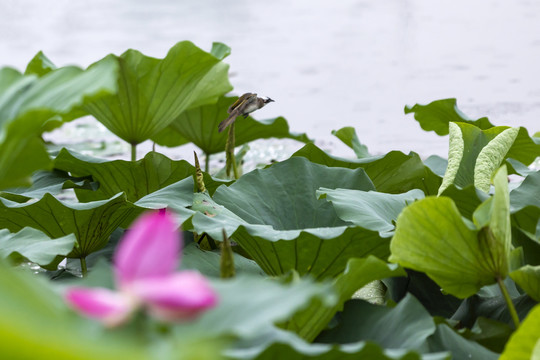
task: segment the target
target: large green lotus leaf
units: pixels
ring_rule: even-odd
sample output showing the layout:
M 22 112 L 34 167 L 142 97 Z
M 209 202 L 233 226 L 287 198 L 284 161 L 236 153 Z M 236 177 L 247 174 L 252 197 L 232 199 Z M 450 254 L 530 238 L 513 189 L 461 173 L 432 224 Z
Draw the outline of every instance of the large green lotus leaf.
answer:
M 475 120 L 470 119 L 457 108 L 456 99 L 445 99 L 435 101 L 427 105 L 421 105 L 417 104 L 411 107 L 405 106 L 405 114 L 414 113 L 414 117 L 420 124 L 423 129 L 427 131 L 434 131 L 439 135 L 446 135 L 450 133 L 449 123 L 465 123 L 476 127 L 482 130 L 486 130 L 495 127 L 486 117 Z M 513 158 L 528 164 L 535 160 L 536 156 L 540 156 L 540 144 L 528 135 L 527 129 L 520 127 L 518 136 L 508 153 L 508 157 Z
M 505 348 L 504 352 L 501 355 L 500 360 L 536 360 L 540 359 L 540 334 L 538 330 L 540 327 L 540 305 L 536 305 L 530 312 L 526 318 L 517 330 L 511 337 Z
M 283 162 L 275 164 L 268 168 L 253 171 L 243 176 L 229 187 L 223 186 L 217 189 L 212 199 L 197 193 L 191 210 L 198 211 L 184 223 L 184 229 L 193 230 L 199 234 L 206 233 L 215 239 L 222 240 L 222 229 L 247 252 L 268 274 L 278 275 L 294 269 L 302 275 L 308 273 L 319 279 L 335 276 L 343 271 L 349 258 L 354 257 L 362 257 L 372 254 L 384 259 L 388 254 L 388 239 L 381 238 L 378 232 L 354 226 L 340 219 L 330 203 L 322 199 L 318 200 L 315 193 L 319 187 L 336 188 L 349 188 L 361 190 L 373 190 L 373 185 L 362 169 L 353 170 L 341 168 L 330 168 L 309 162 L 306 158 L 294 157 Z
M 365 258 L 354 258 L 349 260 L 343 273 L 339 274 L 333 281 L 333 288 L 339 298 L 338 302 L 332 306 L 326 306 L 316 299 L 305 309 L 295 314 L 291 319 L 286 322 L 281 324 L 282 328 L 292 331 L 308 341 L 313 341 L 318 334 L 325 328 L 337 311 L 341 310 L 345 302 L 350 299 L 357 290 L 365 286 L 372 281 L 397 276 L 402 276 L 406 275 L 405 271 L 395 264 L 389 264 L 373 256 L 369 256 Z
M 195 185 L 193 177 L 189 177 L 162 188 L 143 197 L 134 203 L 140 208 L 153 209 L 158 209 L 169 208 L 178 213 L 186 213 L 190 216 L 194 213 L 186 208 L 192 205 L 194 201 L 194 194 L 193 190 Z
M 512 229 L 512 239 L 514 247 L 519 248 L 520 246 L 523 250 L 523 264 L 536 265 L 540 265 L 540 234 L 534 235 L 515 226 Z M 512 219 L 512 220 L 514 224 L 514 219 Z
M 273 326 L 274 323 L 284 321 L 305 307 L 314 299 L 318 299 L 326 306 L 332 306 L 336 303 L 337 298 L 330 282 L 320 283 L 308 278 L 300 278 L 295 275 L 285 279 L 269 278 L 252 273 L 244 273 L 230 279 L 209 278 L 211 286 L 217 293 L 219 301 L 216 307 L 206 312 L 196 320 L 175 325 L 171 330 L 176 334 L 176 338 L 198 336 L 202 335 L 212 337 L 250 337 Z M 97 263 L 87 277 L 70 282 L 71 285 L 94 287 L 98 286 L 114 288 L 114 277 L 111 263 L 104 261 Z M 201 251 L 189 245 L 183 249 L 183 261 L 191 261 L 192 266 L 198 259 L 205 262 L 216 257 L 208 257 L 193 253 L 194 250 Z M 206 271 L 213 267 L 202 264 L 202 269 Z M 181 265 L 181 269 L 192 268 L 188 263 L 188 266 Z M 187 260 L 194 256 L 196 260 Z
M 26 132 L 23 123 L 21 127 L 10 131 L 8 136 L 4 140 L 0 142 L 0 189 L 4 189 L 14 187 L 27 186 L 31 185 L 31 174 L 35 171 L 41 169 L 47 169 L 51 167 L 51 161 L 44 146 L 43 141 L 36 136 L 32 136 L 30 131 Z
M 219 97 L 232 89 L 228 79 L 228 65 L 215 56 L 202 50 L 189 41 L 181 41 L 171 48 L 164 59 L 151 58 L 131 49 L 119 56 L 112 56 L 119 66 L 118 93 L 114 96 L 104 98 L 86 105 L 85 109 L 115 134 L 132 145 L 136 145 L 151 138 L 166 127 L 185 110 L 206 104 L 216 102 Z
M 55 270 L 60 262 L 71 252 L 77 243 L 76 238 L 72 233 L 60 238 L 52 239 L 42 232 L 32 228 L 24 228 L 16 233 L 11 233 L 6 229 L 0 229 L 0 257 L 4 258 L 8 257 L 15 262 L 19 262 L 25 259 L 35 263 L 46 269 Z
M 395 228 L 395 222 L 402 209 L 416 200 L 424 198 L 424 193 L 418 189 L 414 189 L 402 194 L 389 194 L 371 191 L 364 191 L 345 189 L 329 189 L 321 188 L 317 192 L 320 198 L 325 198 L 332 203 L 338 215 L 342 220 L 351 222 L 366 229 L 382 232 L 385 236 L 391 236 Z
M 540 266 L 534 266 L 526 265 L 510 273 L 510 277 L 531 297 L 537 301 L 540 301 Z
M 529 166 L 540 154 L 540 138 L 535 138 L 530 136 L 527 129 L 520 126 L 518 135 L 512 146 L 508 152 L 507 157 L 514 159 L 523 163 Z
M 369 153 L 367 146 L 361 144 L 359 139 L 354 128 L 352 127 L 344 127 L 340 129 L 332 131 L 332 134 L 342 141 L 345 144 L 353 150 L 357 158 L 363 158 L 372 156 Z
M 15 360 L 34 359 L 54 360 L 61 359 L 86 360 L 101 359 L 107 360 L 118 359 L 148 360 L 153 359 L 174 359 L 183 360 L 192 359 L 211 360 L 219 358 L 219 343 L 215 341 L 201 345 L 202 339 L 196 339 L 192 342 L 170 341 L 166 337 L 149 341 L 155 333 L 151 333 L 140 327 L 136 329 L 126 327 L 112 331 L 91 320 L 86 319 L 76 314 L 67 307 L 57 291 L 53 290 L 50 282 L 29 273 L 11 269 L 0 261 L 0 337 L 2 341 L 2 358 Z M 155 346 L 159 342 L 161 346 Z
M 298 311 L 308 305 L 313 298 L 318 298 L 328 305 L 335 303 L 336 298 L 329 283 L 315 282 L 307 278 L 301 279 L 294 277 L 293 281 L 286 283 L 281 279 L 266 279 L 259 276 L 242 275 L 231 279 L 211 279 L 211 286 L 217 292 L 219 301 L 216 307 L 206 312 L 198 319 L 188 324 L 181 324 L 174 327 L 173 331 L 177 336 L 198 334 L 222 336 L 250 337 L 266 330 L 276 322 L 284 321 Z
M 414 297 L 409 294 L 396 306 L 392 308 L 371 304 L 362 300 L 354 299 L 347 302 L 338 318 L 338 324 L 331 329 L 325 331 L 317 338 L 316 342 L 345 344 L 361 341 L 372 341 L 386 348 L 395 349 L 410 349 L 423 350 L 428 337 L 435 333 L 436 327 L 434 322 L 430 315 Z
M 107 160 L 88 156 L 72 152 L 66 149 L 62 149 L 55 158 L 54 163 L 55 168 L 70 172 L 72 175 L 82 177 L 91 176 L 94 181 L 99 183 L 99 187 L 96 191 L 81 189 L 76 189 L 76 194 L 79 200 L 84 202 L 107 199 L 120 192 L 126 192 L 128 201 L 135 202 L 146 195 L 195 174 L 195 167 L 184 160 L 175 161 L 159 153 L 150 152 L 142 159 L 135 162 L 122 160 Z M 204 177 L 205 185 L 211 193 L 220 185 L 229 182 L 216 180 L 205 172 Z
M 50 194 L 46 194 L 39 201 L 27 204 L 21 204 L 0 198 L 0 228 L 5 228 L 14 233 L 25 227 L 30 227 L 42 231 L 48 236 L 55 239 L 71 234 L 75 234 L 78 245 L 68 256 L 74 258 L 83 257 L 104 247 L 107 243 L 111 234 L 130 214 L 132 207 L 126 200 L 124 194 L 120 193 L 110 199 L 86 203 L 69 203 L 58 200 Z
M 521 228 L 533 234 L 536 232 L 540 217 L 540 171 L 536 171 L 528 174 L 521 184 L 510 192 L 510 209 L 513 221 Z
M 56 69 L 57 68 L 51 60 L 40 50 L 32 59 L 28 64 L 25 70 L 25 75 L 34 74 L 40 77 Z
M 457 106 L 457 102 L 455 98 L 450 98 L 448 99 L 436 100 L 426 105 L 416 104 L 412 106 L 405 106 L 405 114 L 413 113 L 414 117 L 425 131 L 433 131 L 440 135 L 449 135 L 449 122 L 464 122 L 476 126 L 481 129 L 488 129 L 495 126 L 490 123 L 486 116 L 476 120 L 472 120 L 459 110 Z
M 432 155 L 430 156 L 424 160 L 424 164 L 429 168 L 437 175 L 441 177 L 443 177 L 445 172 L 448 165 L 448 160 L 437 155 Z
M 392 151 L 384 155 L 352 160 L 335 157 L 329 155 L 312 143 L 309 143 L 291 156 L 304 157 L 313 162 L 331 167 L 359 168 L 363 168 L 373 182 L 377 191 L 388 193 L 403 193 L 415 188 L 423 190 L 427 195 L 436 194 L 441 183 L 441 178 L 433 173 L 428 167 L 423 164 L 418 154 L 412 152 L 408 155 L 398 151 Z
M 43 131 L 52 129 L 61 123 L 83 115 L 80 109 L 85 103 L 99 99 L 116 91 L 116 85 L 115 80 L 117 68 L 115 63 L 106 57 L 101 63 L 90 67 L 86 70 L 71 66 L 53 70 L 40 77 L 33 74 L 24 75 L 11 68 L 0 68 L 0 189 L 11 187 L 29 185 L 29 176 L 33 171 L 50 167 L 50 160 L 46 152 L 43 142 L 39 136 Z
M 451 351 L 453 359 L 478 359 L 493 360 L 498 359 L 499 354 L 489 350 L 478 343 L 474 341 L 466 339 L 455 332 L 448 326 L 445 324 L 439 324 L 435 333 L 429 340 L 429 346 L 431 351 Z
M 180 270 L 192 269 L 196 270 L 206 276 L 215 277 L 220 278 L 220 261 L 221 257 L 220 250 L 209 251 L 201 250 L 196 243 L 193 242 L 184 247 L 181 266 Z M 261 268 L 252 260 L 246 258 L 236 253 L 233 253 L 235 271 L 238 275 L 243 274 L 265 276 L 265 275 Z
M 91 177 L 72 177 L 66 172 L 56 169 L 52 171 L 37 171 L 32 176 L 32 186 L 28 188 L 24 187 L 10 189 L 6 189 L 6 191 L 0 191 L 0 196 L 10 200 L 22 203 L 34 198 L 41 198 L 46 192 L 55 195 L 60 194 L 64 189 L 79 188 L 93 190 L 97 190 L 97 184 L 91 181 Z
M 452 356 L 447 352 L 421 354 L 414 350 L 386 349 L 375 343 L 362 341 L 360 342 L 342 345 L 317 343 L 311 344 L 300 338 L 294 333 L 277 329 L 269 329 L 268 331 L 254 338 L 244 339 L 236 344 L 233 348 L 227 350 L 225 354 L 228 358 L 250 360 L 254 359 L 261 360 L 288 359 L 293 360 L 354 360 L 359 359 L 382 360 L 449 360 Z
M 172 210 L 172 214 L 176 217 L 179 225 L 196 212 L 188 208 L 194 204 L 194 197 L 201 196 L 209 196 L 206 194 L 193 193 L 195 184 L 193 177 L 188 177 L 184 179 L 153 192 L 143 197 L 134 203 L 133 210 L 120 226 L 127 228 L 143 211 L 154 210 L 167 208 Z
M 461 299 L 475 294 L 482 286 L 494 283 L 495 276 L 488 262 L 488 253 L 484 254 L 478 240 L 479 230 L 473 230 L 464 223 L 458 210 L 453 201 L 446 197 L 428 197 L 405 208 L 398 218 L 396 231 L 391 243 L 391 255 L 389 260 L 398 263 L 402 266 L 426 273 L 430 277 L 449 293 Z
M 507 275 L 510 267 L 511 239 L 511 227 L 509 205 L 508 176 L 506 166 L 502 166 L 496 173 L 494 177 L 495 192 L 494 196 L 481 204 L 473 214 L 473 221 L 480 230 L 478 238 L 481 251 L 488 255 L 485 261 L 492 270 L 496 278 L 504 279 Z
M 474 184 L 478 188 L 485 192 L 488 192 L 492 175 L 499 167 L 506 156 L 515 139 L 518 134 L 518 128 L 498 127 L 494 127 L 487 130 L 482 130 L 472 125 L 461 123 L 450 123 L 450 139 L 448 165 L 443 181 L 439 190 L 439 195 L 452 184 L 462 187 Z
M 507 325 L 514 329 L 515 325 L 509 312 L 507 303 L 502 295 L 499 287 L 496 283 L 482 288 L 478 293 L 469 298 L 465 299 L 452 317 L 452 320 L 457 321 L 465 327 L 471 328 L 480 317 L 488 318 Z M 521 295 L 514 281 L 508 276 L 504 281 L 504 282 L 520 320 L 524 319 L 537 302 L 526 294 Z
M 347 224 L 337 217 L 332 205 L 325 200 L 317 199 L 316 192 L 320 187 L 365 190 L 374 190 L 372 183 L 362 168 L 354 170 L 337 168 L 331 168 L 313 163 L 304 158 L 294 157 L 265 169 L 259 169 L 246 174 L 229 187 L 220 187 L 213 195 L 214 201 L 230 210 L 249 223 L 270 225 L 277 230 L 298 230 L 310 228 L 339 226 Z
M 452 184 L 443 191 L 441 195 L 452 199 L 459 210 L 462 216 L 472 221 L 472 216 L 477 207 L 483 202 L 489 198 L 489 195 L 471 185 L 461 188 L 457 187 L 456 185 Z
M 507 343 L 510 336 L 514 331 L 512 327 L 506 324 L 490 319 L 482 317 L 479 317 L 471 328 L 464 328 L 460 330 L 459 334 L 467 339 L 476 342 L 490 350 L 497 353 L 501 353 L 504 349 L 505 344 Z
M 205 105 L 185 111 L 179 116 L 166 128 L 151 138 L 158 144 L 171 147 L 179 146 L 191 141 L 208 155 L 224 151 L 227 138 L 227 131 L 218 133 L 218 124 L 228 117 L 227 109 L 239 97 L 227 97 L 223 96 L 218 99 L 217 103 Z M 245 119 L 239 116 L 235 123 L 235 145 L 238 146 L 257 139 L 270 138 L 288 138 L 303 142 L 311 142 L 306 134 L 291 133 L 287 121 L 282 117 L 259 121 L 250 116 Z
M 419 300 L 427 311 L 433 316 L 437 316 L 447 318 L 451 318 L 462 303 L 462 300 L 441 291 L 441 287 L 425 274 L 407 268 L 406 273 L 407 277 L 396 277 L 383 279 L 382 281 L 386 287 L 386 298 L 390 299 L 396 303 L 400 301 L 409 293 Z
M 423 129 L 427 131 L 434 131 L 439 135 L 446 135 L 452 132 L 449 127 L 451 123 L 461 123 L 470 125 L 482 130 L 486 130 L 496 127 L 485 117 L 476 120 L 472 120 L 462 113 L 457 107 L 455 99 L 444 99 L 435 101 L 427 105 L 421 105 L 417 104 L 411 107 L 405 106 L 405 114 L 414 113 L 414 117 L 420 124 Z M 540 156 L 540 143 L 530 136 L 525 128 L 519 127 L 519 133 L 513 144 L 508 152 L 507 157 L 515 159 L 524 163 L 529 164 L 533 162 L 537 156 Z

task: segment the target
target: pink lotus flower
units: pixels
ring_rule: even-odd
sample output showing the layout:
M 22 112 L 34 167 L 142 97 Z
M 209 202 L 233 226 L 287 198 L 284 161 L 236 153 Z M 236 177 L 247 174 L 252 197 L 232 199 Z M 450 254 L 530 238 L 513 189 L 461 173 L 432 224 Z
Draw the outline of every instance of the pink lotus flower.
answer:
M 85 315 L 99 320 L 108 326 L 116 326 L 125 322 L 136 309 L 143 307 L 148 310 L 150 314 L 163 321 L 180 321 L 193 318 L 203 311 L 217 305 L 217 296 L 205 278 L 197 272 L 193 271 L 174 272 L 179 263 L 182 238 L 171 215 L 164 211 L 142 215 L 123 238 L 114 255 L 114 273 L 118 291 L 101 288 L 89 288 L 75 287 L 68 290 L 65 299 L 76 309 Z

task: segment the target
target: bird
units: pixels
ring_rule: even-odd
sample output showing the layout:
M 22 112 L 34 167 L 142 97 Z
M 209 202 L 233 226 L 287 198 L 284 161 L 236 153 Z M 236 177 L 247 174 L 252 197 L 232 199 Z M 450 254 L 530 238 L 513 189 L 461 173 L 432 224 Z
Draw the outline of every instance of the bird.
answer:
M 221 132 L 228 126 L 234 122 L 237 117 L 242 115 L 245 118 L 247 118 L 249 114 L 263 107 L 270 102 L 274 102 L 275 101 L 268 97 L 265 99 L 259 97 L 254 93 L 245 93 L 236 100 L 228 109 L 229 117 L 223 121 L 218 125 L 218 131 Z

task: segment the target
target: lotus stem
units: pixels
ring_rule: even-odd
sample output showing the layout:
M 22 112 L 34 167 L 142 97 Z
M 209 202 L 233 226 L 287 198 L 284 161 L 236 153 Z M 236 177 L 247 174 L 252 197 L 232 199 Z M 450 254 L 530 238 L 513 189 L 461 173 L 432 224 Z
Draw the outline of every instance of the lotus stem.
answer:
M 234 149 L 233 148 L 232 159 L 232 163 L 233 171 L 235 179 L 238 179 L 240 177 L 239 174 L 237 167 L 237 165 L 234 153 Z
M 85 277 L 86 277 L 87 273 L 87 266 L 85 257 L 81 257 L 80 260 L 82 276 Z
M 497 278 L 497 282 L 501 291 L 502 294 L 505 300 L 510 313 L 512 319 L 516 330 L 517 330 L 520 324 L 520 321 L 517 312 L 510 296 L 502 278 L 500 276 L 498 277 Z
M 226 144 L 226 175 L 230 177 L 230 171 L 232 166 L 235 179 L 238 179 L 239 177 L 234 151 L 235 147 L 235 123 L 233 122 L 229 127 L 228 136 Z
M 131 161 L 135 162 L 136 160 L 136 146 L 138 145 L 134 144 L 131 144 Z
M 210 158 L 210 154 L 205 153 L 205 172 L 208 173 L 209 173 Z

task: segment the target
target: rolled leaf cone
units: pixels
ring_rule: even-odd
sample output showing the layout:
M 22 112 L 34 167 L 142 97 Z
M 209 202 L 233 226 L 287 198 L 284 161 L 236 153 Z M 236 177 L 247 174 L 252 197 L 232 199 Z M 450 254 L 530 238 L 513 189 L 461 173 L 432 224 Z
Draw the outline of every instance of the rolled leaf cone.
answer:
M 207 191 L 204 183 L 203 175 L 198 158 L 198 157 L 195 151 L 194 150 L 195 168 L 196 168 L 195 173 L 195 181 L 197 188 L 198 192 L 205 192 Z
M 220 272 L 221 278 L 231 278 L 235 276 L 235 272 L 234 261 L 233 253 L 229 238 L 228 238 L 226 233 L 223 228 L 223 241 L 221 244 Z

